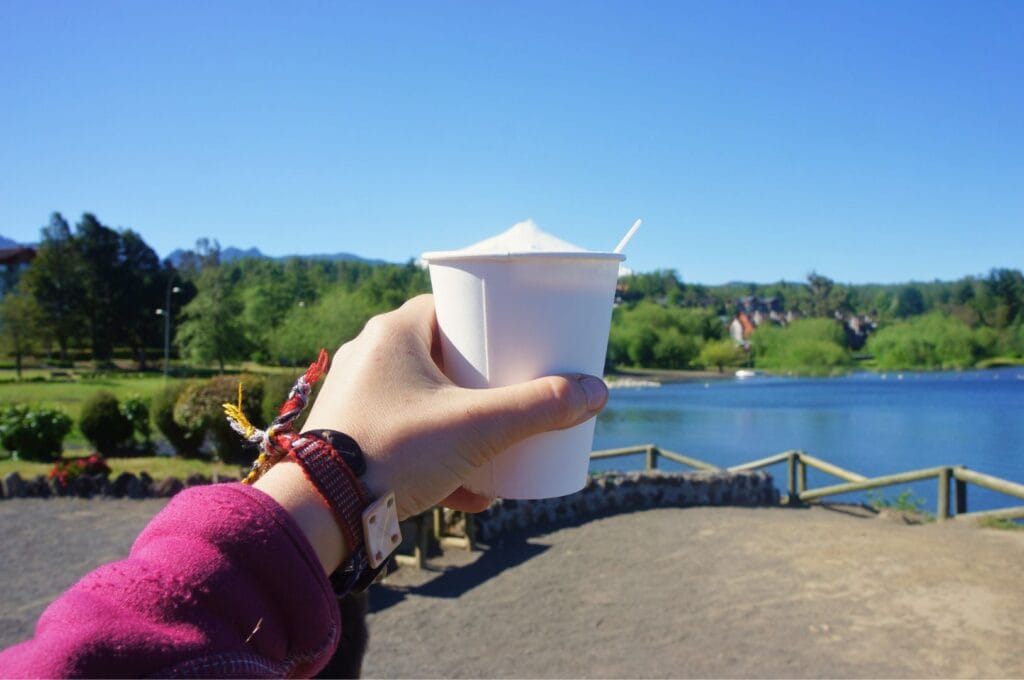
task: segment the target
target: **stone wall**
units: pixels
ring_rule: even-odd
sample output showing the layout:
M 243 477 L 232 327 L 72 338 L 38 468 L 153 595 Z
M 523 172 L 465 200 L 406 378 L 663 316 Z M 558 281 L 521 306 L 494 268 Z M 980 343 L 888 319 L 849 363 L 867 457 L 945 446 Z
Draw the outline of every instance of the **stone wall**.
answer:
M 542 531 L 578 524 L 601 516 L 661 507 L 715 506 L 723 505 L 746 506 L 779 505 L 779 494 L 770 475 L 764 471 L 666 473 L 655 471 L 651 472 L 608 473 L 592 477 L 581 492 L 560 498 L 524 501 L 496 499 L 488 509 L 474 517 L 476 538 L 485 543 L 493 543 L 503 536 L 517 533 Z
M 238 478 L 215 474 L 211 477 L 194 474 L 182 480 L 172 476 L 155 482 L 145 471 L 137 475 L 125 471 L 112 479 L 106 474 L 81 474 L 68 484 L 40 475 L 30 479 L 24 479 L 16 472 L 11 472 L 0 481 L 0 498 L 51 497 L 62 497 L 67 496 L 85 498 L 102 497 L 125 498 L 169 498 L 184 488 L 212 483 L 239 481 Z

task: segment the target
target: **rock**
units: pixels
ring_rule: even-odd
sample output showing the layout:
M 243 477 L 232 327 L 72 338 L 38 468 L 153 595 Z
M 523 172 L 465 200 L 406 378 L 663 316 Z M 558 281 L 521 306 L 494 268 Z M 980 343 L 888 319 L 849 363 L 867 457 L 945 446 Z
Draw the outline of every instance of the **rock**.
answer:
M 186 478 L 185 483 L 185 487 L 190 487 L 204 485 L 209 484 L 210 480 L 202 475 L 197 473 L 193 473 Z
M 185 488 L 184 484 L 177 477 L 168 477 L 156 483 L 153 489 L 154 496 L 164 498 L 170 498 Z
M 48 485 L 50 489 L 51 495 L 60 497 L 67 496 L 69 492 L 68 486 L 62 483 L 58 478 L 55 477 L 48 480 Z
M 153 495 L 154 479 L 146 472 L 144 471 L 139 473 L 139 479 L 142 490 L 143 497 L 147 497 Z
M 116 478 L 112 484 L 112 494 L 117 497 L 126 497 L 134 499 L 145 498 L 145 490 L 140 479 L 133 474 L 127 472 L 123 472 Z
M 117 476 L 112 483 L 112 494 L 116 497 L 124 497 L 127 493 L 127 487 L 131 479 L 138 479 L 131 473 L 127 472 L 123 472 Z
M 17 472 L 11 472 L 4 478 L 2 485 L 5 498 L 12 498 L 25 497 L 27 493 L 27 486 L 25 482 Z
M 132 478 L 128 481 L 125 495 L 129 498 L 134 499 L 141 499 L 146 497 L 146 491 L 138 477 L 132 476 Z
M 111 482 L 106 474 L 98 473 L 91 476 L 95 495 L 106 496 L 111 496 L 113 495 Z
M 83 498 L 91 498 L 95 491 L 92 476 L 82 474 L 75 478 L 70 485 L 71 493 L 76 496 Z
M 30 497 L 47 498 L 51 495 L 51 491 L 46 479 L 43 475 L 37 475 L 34 479 L 27 482 L 28 490 L 29 488 L 28 494 Z

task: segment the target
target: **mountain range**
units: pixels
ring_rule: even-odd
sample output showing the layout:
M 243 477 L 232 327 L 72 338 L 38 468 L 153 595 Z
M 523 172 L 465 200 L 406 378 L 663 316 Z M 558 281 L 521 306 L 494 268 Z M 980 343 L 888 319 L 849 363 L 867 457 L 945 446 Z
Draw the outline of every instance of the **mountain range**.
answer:
M 254 247 L 243 249 L 230 246 L 220 249 L 220 260 L 224 263 L 246 258 L 263 258 L 281 261 L 296 257 L 300 257 L 304 259 L 334 261 L 353 261 L 371 264 L 384 264 L 385 260 L 371 259 L 348 253 L 291 255 L 279 256 L 271 256 L 263 254 L 258 248 Z M 176 267 L 180 265 L 187 251 L 183 249 L 176 249 L 166 257 Z
M 293 255 L 289 255 L 277 257 L 265 255 L 256 247 L 245 249 L 229 246 L 220 251 L 221 262 L 229 262 L 245 258 L 264 258 L 278 260 L 285 260 L 295 257 L 301 257 L 305 259 L 333 261 L 354 261 L 372 264 L 385 264 L 384 260 L 364 258 L 360 256 L 348 253 Z M 183 249 L 175 249 L 167 257 L 175 267 L 180 266 L 184 256 L 187 251 Z M 0 234 L 0 249 L 4 249 L 33 244 L 21 244 Z

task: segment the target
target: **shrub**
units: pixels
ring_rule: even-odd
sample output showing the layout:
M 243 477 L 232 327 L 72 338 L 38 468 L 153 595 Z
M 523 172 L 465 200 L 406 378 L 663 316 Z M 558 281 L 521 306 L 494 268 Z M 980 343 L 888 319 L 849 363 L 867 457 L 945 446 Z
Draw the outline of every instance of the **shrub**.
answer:
M 163 390 L 155 395 L 152 402 L 150 411 L 153 422 L 179 455 L 189 458 L 195 458 L 200 456 L 200 452 L 205 436 L 205 426 L 191 427 L 180 424 L 174 417 L 176 404 L 178 400 L 186 390 L 196 383 L 184 382 L 176 382 L 169 385 Z
M 297 368 L 294 375 L 275 374 L 264 377 L 263 394 L 260 412 L 260 426 L 264 427 L 277 417 L 280 408 L 287 398 L 293 385 L 301 373 Z
M 732 339 L 707 342 L 702 348 L 699 355 L 699 361 L 706 367 L 716 367 L 720 373 L 724 372 L 724 367 L 739 366 L 746 358 L 744 350 L 736 345 Z
M 784 327 L 761 325 L 750 338 L 755 358 L 755 365 L 759 368 L 778 371 L 790 371 L 808 374 L 824 374 L 837 372 L 849 367 L 853 360 L 844 345 L 846 339 L 844 331 L 835 321 L 828 319 L 802 319 Z
M 110 475 L 111 469 L 100 455 L 94 454 L 87 457 L 83 457 L 58 460 L 46 476 L 50 479 L 56 478 L 62 484 L 66 486 L 79 476 L 83 474 L 99 474 Z
M 117 398 L 113 393 L 104 390 L 94 393 L 83 403 L 79 423 L 79 428 L 84 436 L 104 455 L 116 455 L 123 446 L 130 443 L 133 432 L 132 422 L 121 412 Z
M 971 367 L 980 359 L 989 356 L 997 350 L 997 340 L 988 329 L 973 331 L 958 318 L 948 316 L 939 311 L 927 315 L 890 325 L 880 330 L 868 341 L 868 349 L 875 356 L 878 367 L 884 370 L 915 369 L 958 369 Z
M 149 407 L 147 401 L 138 395 L 132 395 L 126 399 L 120 406 L 120 410 L 132 425 L 133 433 L 139 436 L 147 447 L 149 447 L 152 433 L 150 419 Z
M 44 407 L 33 407 L 23 404 L 13 404 L 0 409 L 0 445 L 12 453 L 15 459 L 37 461 L 48 461 L 61 457 L 63 440 L 71 430 L 72 422 L 71 418 L 61 411 Z
M 255 459 L 256 451 L 231 429 L 223 411 L 223 404 L 237 402 L 239 382 L 243 384 L 243 397 L 242 410 L 255 426 L 263 425 L 261 414 L 261 403 L 263 399 L 263 380 L 259 376 L 247 375 L 243 376 L 219 376 L 203 383 L 192 384 L 180 394 L 174 408 L 174 420 L 180 425 L 190 430 L 207 432 L 213 440 L 216 456 L 225 463 L 244 465 Z

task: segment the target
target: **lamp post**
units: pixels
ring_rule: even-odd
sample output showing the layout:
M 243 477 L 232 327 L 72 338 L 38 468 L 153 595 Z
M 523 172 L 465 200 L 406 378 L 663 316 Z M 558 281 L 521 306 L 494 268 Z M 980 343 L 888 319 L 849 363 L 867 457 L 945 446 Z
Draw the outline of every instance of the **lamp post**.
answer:
M 168 282 L 166 290 L 166 302 L 164 308 L 156 310 L 156 314 L 164 316 L 164 360 L 163 371 L 165 379 L 169 374 L 169 353 L 170 333 L 171 311 L 171 294 L 180 292 L 180 287 L 173 286 L 174 276 L 172 276 Z

